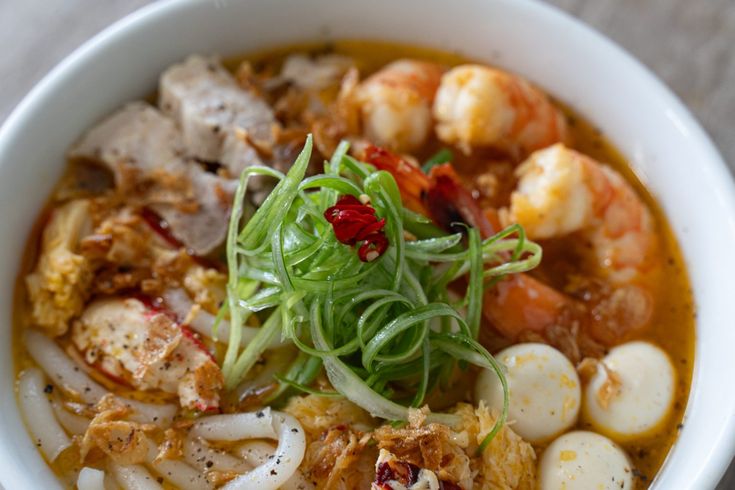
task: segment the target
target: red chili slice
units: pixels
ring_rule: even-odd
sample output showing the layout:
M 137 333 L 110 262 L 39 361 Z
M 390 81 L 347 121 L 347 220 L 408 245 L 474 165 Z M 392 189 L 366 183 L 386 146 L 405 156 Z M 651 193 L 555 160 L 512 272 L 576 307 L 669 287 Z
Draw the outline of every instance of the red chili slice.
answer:
M 388 241 L 383 231 L 386 222 L 385 218 L 378 218 L 375 213 L 375 209 L 368 205 L 361 202 L 353 196 L 346 195 L 339 198 L 336 204 L 324 212 L 325 219 L 332 225 L 337 241 L 347 245 L 354 246 L 359 242 L 363 242 L 358 251 L 358 255 L 362 261 L 368 262 L 374 260 L 384 253 L 388 245 Z
M 387 249 L 388 245 L 388 241 L 384 234 L 380 233 L 375 233 L 365 238 L 363 245 L 360 246 L 358 253 L 359 258 L 364 262 L 370 262 L 380 257 Z
M 385 218 L 381 218 L 381 219 L 370 224 L 361 229 L 356 235 L 355 237 L 357 241 L 360 241 L 368 239 L 368 237 L 375 234 L 379 232 L 383 229 L 386 222 Z
M 173 248 L 180 248 L 184 246 L 172 233 L 167 221 L 165 220 L 154 211 L 147 207 L 143 207 L 140 212 L 142 218 L 159 236 Z

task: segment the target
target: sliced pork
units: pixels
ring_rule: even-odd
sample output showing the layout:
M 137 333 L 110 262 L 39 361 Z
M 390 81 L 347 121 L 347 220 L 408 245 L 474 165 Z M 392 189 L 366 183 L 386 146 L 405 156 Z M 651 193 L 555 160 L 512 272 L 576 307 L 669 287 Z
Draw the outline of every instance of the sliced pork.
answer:
M 191 155 L 204 161 L 222 163 L 235 177 L 247 166 L 262 163 L 251 142 L 269 146 L 273 141 L 273 129 L 276 121 L 273 112 L 266 102 L 253 90 L 240 87 L 235 79 L 216 59 L 194 55 L 168 69 L 161 77 L 159 85 L 159 105 L 164 113 L 171 116 L 180 125 L 186 150 Z
M 100 162 L 109 168 L 115 176 L 116 184 L 121 185 L 135 174 L 139 177 L 148 176 L 157 172 L 175 173 L 180 172 L 183 165 L 184 149 L 181 134 L 173 120 L 166 117 L 153 107 L 145 102 L 140 101 L 130 103 L 108 117 L 88 131 L 78 143 L 72 147 L 69 153 L 69 158 L 84 158 Z
M 200 255 L 208 254 L 224 240 L 234 183 L 205 171 L 200 165 L 186 158 L 182 136 L 174 121 L 160 113 L 157 109 L 144 102 L 136 102 L 127 105 L 90 130 L 69 152 L 70 158 L 81 158 L 98 162 L 110 169 L 114 175 L 117 189 L 128 201 L 152 208 L 169 223 L 172 234 L 189 249 Z

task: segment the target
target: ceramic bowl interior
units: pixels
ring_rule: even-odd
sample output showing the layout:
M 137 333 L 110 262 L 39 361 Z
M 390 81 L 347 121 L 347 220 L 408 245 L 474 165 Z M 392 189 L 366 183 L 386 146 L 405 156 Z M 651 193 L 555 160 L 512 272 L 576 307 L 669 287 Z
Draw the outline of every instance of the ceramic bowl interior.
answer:
M 731 327 L 735 316 L 735 258 L 735 191 L 727 169 L 703 131 L 671 93 L 641 65 L 605 39 L 573 19 L 545 5 L 527 0 L 372 0 L 368 2 L 353 0 L 279 0 L 205 1 L 187 0 L 159 2 L 126 18 L 96 36 L 58 66 L 23 101 L 0 131 L 0 276 L 0 310 L 5 328 L 0 329 L 0 438 L 0 479 L 7 489 L 56 488 L 60 485 L 42 460 L 21 421 L 13 392 L 14 380 L 11 334 L 13 290 L 27 236 L 44 202 L 63 169 L 65 150 L 86 128 L 127 101 L 150 94 L 162 69 L 191 53 L 233 55 L 286 43 L 343 38 L 387 40 L 452 50 L 523 74 L 594 122 L 630 160 L 636 172 L 661 203 L 685 252 L 698 312 L 695 375 L 683 429 L 655 483 L 655 488 L 712 488 L 718 481 L 732 456 L 735 444 L 735 393 L 725 380 L 735 372 L 735 328 Z

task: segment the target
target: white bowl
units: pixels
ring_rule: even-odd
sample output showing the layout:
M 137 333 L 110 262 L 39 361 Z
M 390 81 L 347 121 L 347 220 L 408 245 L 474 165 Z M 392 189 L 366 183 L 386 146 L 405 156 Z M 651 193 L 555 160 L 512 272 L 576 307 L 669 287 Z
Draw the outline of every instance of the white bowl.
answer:
M 655 483 L 656 488 L 714 488 L 735 450 L 735 392 L 728 383 L 735 370 L 735 327 L 735 256 L 735 189 L 728 170 L 710 141 L 682 104 L 645 68 L 606 39 L 575 20 L 547 6 L 527 0 L 369 0 L 282 0 L 204 1 L 186 0 L 158 3 L 138 11 L 97 35 L 66 59 L 30 92 L 0 130 L 0 235 L 4 242 L 0 254 L 0 312 L 6 326 L 0 332 L 0 421 L 0 479 L 7 490 L 59 488 L 58 482 L 41 458 L 21 421 L 13 392 L 14 376 L 10 330 L 13 289 L 30 228 L 63 168 L 65 149 L 90 125 L 125 102 L 150 93 L 161 70 L 192 52 L 236 54 L 284 43 L 332 38 L 356 38 L 390 40 L 455 50 L 523 74 L 594 121 L 624 153 L 663 206 L 684 251 L 697 304 L 697 338 L 694 380 L 683 429 Z

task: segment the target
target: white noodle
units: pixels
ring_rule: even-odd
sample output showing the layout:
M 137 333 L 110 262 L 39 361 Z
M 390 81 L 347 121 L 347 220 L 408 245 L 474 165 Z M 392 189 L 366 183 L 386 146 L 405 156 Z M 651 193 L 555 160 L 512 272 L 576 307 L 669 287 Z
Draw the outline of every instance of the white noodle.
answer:
M 72 435 L 80 435 L 85 433 L 91 421 L 90 419 L 73 413 L 65 409 L 58 400 L 52 401 L 52 406 L 57 419 L 67 432 Z
M 146 461 L 150 467 L 165 479 L 172 483 L 182 490 L 209 490 L 214 488 L 213 484 L 203 474 L 184 462 L 176 460 L 163 459 L 156 461 L 158 451 L 156 446 L 152 441 L 148 440 L 149 451 Z
M 235 453 L 245 461 L 255 467 L 266 462 L 269 456 L 270 456 L 275 452 L 276 446 L 268 442 L 264 441 L 252 440 L 253 441 L 248 441 L 240 445 L 235 449 Z
M 19 381 L 19 396 L 22 413 L 34 440 L 48 460 L 54 461 L 62 451 L 71 445 L 71 441 L 55 417 L 49 400 L 44 392 L 46 384 L 43 374 L 39 369 L 31 368 L 20 374 Z
M 84 402 L 88 404 L 96 404 L 108 391 L 89 377 L 54 341 L 36 330 L 28 329 L 25 335 L 26 348 L 33 359 L 53 381 L 57 385 L 67 392 L 76 395 Z M 118 397 L 121 402 L 133 409 L 131 420 L 146 423 L 159 423 L 165 425 L 170 424 L 177 410 L 174 405 L 161 405 L 141 402 L 136 400 Z
M 105 481 L 105 472 L 89 467 L 84 467 L 80 472 L 77 481 L 77 490 L 105 490 L 104 479 Z
M 110 462 L 109 467 L 118 484 L 125 490 L 163 490 L 163 487 L 159 484 L 154 476 L 144 467 L 140 465 L 120 465 Z
M 265 441 L 252 440 L 241 444 L 235 451 L 241 458 L 253 466 L 257 466 L 266 462 L 272 456 L 276 449 L 274 445 Z M 282 490 L 309 490 L 315 488 L 314 484 L 306 479 L 303 475 L 300 470 L 297 470 L 290 479 L 283 484 L 280 488 Z
M 261 438 L 278 439 L 273 424 L 273 418 L 269 407 L 256 412 L 207 416 L 200 419 L 193 426 L 190 432 L 192 435 L 211 440 L 228 441 L 236 441 L 246 439 L 257 439 Z
M 156 424 L 160 427 L 166 427 L 170 425 L 178 409 L 175 405 L 169 404 L 155 404 L 142 402 L 135 400 L 121 397 L 117 397 L 120 401 L 133 410 L 130 420 L 142 423 L 152 423 Z
M 37 331 L 30 329 L 26 331 L 25 338 L 26 347 L 34 360 L 52 380 L 57 386 L 61 387 L 64 391 L 77 394 L 81 400 L 92 405 L 108 392 L 100 385 L 94 381 L 75 364 L 54 341 Z
M 297 470 L 282 486 L 281 484 L 280 490 L 313 490 L 316 488 L 314 484 L 305 477 L 300 470 Z
M 195 437 L 190 434 L 184 442 L 184 458 L 186 462 L 203 472 L 214 470 L 225 472 L 232 471 L 239 473 L 244 473 L 252 469 L 245 462 L 231 455 L 224 451 L 211 447 L 205 443 L 199 438 Z
M 297 420 L 289 414 L 278 412 L 272 412 L 273 428 L 278 434 L 279 443 L 274 456 L 251 471 L 236 478 L 225 485 L 222 490 L 245 490 L 249 489 L 268 490 L 276 490 L 287 482 L 297 471 L 304 456 L 306 444 L 303 429 Z
M 187 325 L 197 332 L 209 338 L 225 344 L 229 343 L 230 333 L 230 326 L 229 321 L 222 319 L 217 328 L 217 334 L 215 339 L 214 332 L 215 316 L 204 310 L 199 308 L 188 321 Z M 171 289 L 164 292 L 162 296 L 166 305 L 182 320 L 188 318 L 194 304 L 185 291 L 181 289 Z M 242 325 L 241 345 L 245 346 L 251 342 L 255 335 L 259 332 L 259 328 Z M 281 337 L 276 335 L 270 346 L 272 348 L 277 347 L 282 344 Z

